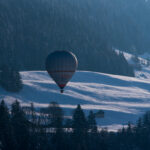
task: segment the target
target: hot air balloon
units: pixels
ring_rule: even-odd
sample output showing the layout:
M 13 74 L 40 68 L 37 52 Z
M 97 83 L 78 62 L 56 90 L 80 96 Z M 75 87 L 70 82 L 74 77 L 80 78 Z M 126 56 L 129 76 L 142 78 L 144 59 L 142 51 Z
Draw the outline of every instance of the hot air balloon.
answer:
M 46 60 L 46 69 L 48 73 L 51 77 L 56 83 L 59 87 L 60 88 L 60 92 L 63 93 L 63 90 L 64 88 L 72 77 L 75 72 L 77 68 L 78 62 L 76 57 L 72 52 L 68 51 L 56 51 L 48 55 L 47 59 Z

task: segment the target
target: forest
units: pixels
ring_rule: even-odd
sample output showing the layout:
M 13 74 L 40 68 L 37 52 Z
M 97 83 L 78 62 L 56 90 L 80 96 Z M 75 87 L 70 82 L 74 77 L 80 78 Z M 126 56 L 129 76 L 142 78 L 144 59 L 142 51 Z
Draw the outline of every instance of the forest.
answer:
M 100 128 L 96 123 L 95 113 L 92 111 L 90 111 L 88 116 L 86 116 L 81 106 L 79 105 L 74 109 L 71 118 L 65 118 L 64 111 L 57 102 L 51 102 L 47 108 L 35 109 L 35 108 L 32 102 L 30 106 L 21 106 L 17 100 L 12 104 L 10 108 L 6 105 L 4 99 L 0 103 L 0 150 L 11 150 L 9 149 L 17 150 L 51 150 L 89 150 L 150 150 L 149 136 L 150 138 L 150 112 L 146 112 L 134 125 L 129 122 L 127 127 L 124 127 L 116 132 L 108 132 L 106 128 Z
M 0 61 L 1 59 L 0 66 L 13 64 L 20 70 L 45 70 L 45 59 L 50 52 L 57 50 L 69 50 L 76 54 L 79 61 L 79 70 L 88 70 L 109 73 L 133 76 L 133 71 L 128 65 L 122 67 L 123 61 L 118 62 L 120 58 L 113 50 L 113 49 L 117 48 L 124 51 L 128 51 L 134 53 L 141 53 L 149 50 L 150 45 L 149 44 L 150 37 L 149 33 L 150 29 L 150 21 L 146 18 L 150 18 L 150 2 L 143 0 L 123 0 L 125 1 L 117 0 L 92 0 L 75 0 L 77 1 L 69 0 L 25 0 L 0 0 L 0 19 L 1 23 L 0 28 Z M 131 71 L 132 73 L 128 73 L 124 67 Z M 116 71 L 120 69 L 120 72 Z

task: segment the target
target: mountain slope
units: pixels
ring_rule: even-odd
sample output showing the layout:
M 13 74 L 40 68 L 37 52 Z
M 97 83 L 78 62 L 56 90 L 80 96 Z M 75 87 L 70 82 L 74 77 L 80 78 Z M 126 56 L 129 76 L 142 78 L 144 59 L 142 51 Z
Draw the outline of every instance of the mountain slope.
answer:
M 19 94 L 15 94 L 9 93 L 1 89 L 0 99 L 4 99 L 9 104 L 16 99 L 18 99 L 24 105 L 28 104 L 33 101 L 36 107 L 43 107 L 47 106 L 50 101 L 56 101 L 66 110 L 66 115 L 70 115 L 70 110 L 76 107 L 76 105 L 80 103 L 83 109 L 87 112 L 91 109 L 95 111 L 101 109 L 105 111 L 105 118 L 97 119 L 98 125 L 109 126 L 112 130 L 114 123 L 116 128 L 120 128 L 120 125 L 124 125 L 128 123 L 128 121 L 135 122 L 140 115 L 144 112 L 150 108 L 150 81 L 143 80 L 136 78 L 114 75 L 100 73 L 84 71 L 78 71 L 72 79 L 66 88 L 64 94 L 60 94 L 58 87 L 55 84 L 50 78 L 46 72 L 38 71 L 32 71 L 30 72 L 21 72 L 22 77 L 24 85 L 23 90 Z
M 143 55 L 137 56 L 137 57 L 139 61 L 140 67 L 141 65 L 141 70 L 136 70 L 135 68 L 135 77 L 138 78 L 145 80 L 150 81 L 150 60 L 149 62 L 150 54 L 148 53 L 144 53 Z M 135 63 L 132 58 L 135 56 L 129 53 L 118 50 L 115 50 L 117 53 L 122 52 L 124 55 L 126 59 L 130 65 L 134 65 Z
M 150 34 L 149 36 L 150 28 L 150 21 L 146 18 L 150 18 L 150 1 L 145 2 L 145 0 L 99 0 L 48 0 L 0 0 L 0 18 L 1 22 L 0 29 L 0 40 L 1 44 L 0 49 L 0 67 L 4 64 L 11 64 L 15 62 L 19 69 L 26 70 L 44 70 L 45 59 L 50 52 L 57 50 L 70 50 L 76 54 L 80 62 L 78 68 L 93 71 L 102 71 L 94 61 L 101 57 L 101 52 L 106 54 L 106 47 L 115 47 L 119 49 L 127 50 L 131 52 L 135 51 L 141 52 L 148 51 L 150 46 Z M 109 53 L 107 53 L 110 61 Z M 9 59 L 11 55 L 13 58 Z

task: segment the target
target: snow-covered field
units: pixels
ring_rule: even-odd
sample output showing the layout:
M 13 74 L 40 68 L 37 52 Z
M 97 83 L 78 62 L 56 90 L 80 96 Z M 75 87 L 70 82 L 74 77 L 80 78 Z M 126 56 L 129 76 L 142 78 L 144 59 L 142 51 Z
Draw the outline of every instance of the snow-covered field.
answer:
M 69 83 L 65 90 L 64 94 L 60 94 L 59 90 L 55 83 L 51 80 L 46 72 L 37 71 L 33 72 L 21 72 L 23 80 L 24 86 L 23 90 L 18 94 L 9 93 L 1 89 L 0 99 L 4 99 L 10 104 L 13 100 L 17 99 L 22 102 L 23 105 L 28 104 L 33 101 L 36 107 L 44 107 L 48 105 L 52 101 L 57 101 L 66 111 L 68 116 L 71 110 L 76 107 L 77 104 L 82 104 L 82 108 L 87 112 L 91 109 L 95 111 L 101 109 L 105 111 L 105 119 L 98 119 L 98 124 L 104 126 L 109 125 L 111 128 L 113 124 L 117 125 L 123 124 L 125 125 L 129 121 L 135 122 L 140 115 L 147 110 L 150 110 L 150 81 L 141 80 L 141 79 L 122 76 L 105 74 L 101 73 L 82 71 L 78 71 Z
M 105 111 L 105 117 L 97 119 L 97 121 L 100 126 L 107 127 L 111 130 L 115 130 L 122 127 L 122 125 L 126 125 L 129 121 L 133 123 L 138 119 L 138 117 L 142 115 L 145 111 L 150 110 L 150 67 L 143 67 L 143 71 L 136 71 L 136 78 L 123 76 L 106 74 L 102 73 L 93 72 L 85 71 L 77 71 L 71 81 L 65 89 L 64 95 L 59 92 L 59 89 L 53 81 L 48 75 L 47 72 L 35 71 L 21 72 L 22 77 L 24 86 L 23 90 L 19 94 L 11 93 L 7 92 L 0 88 L 1 93 L 0 95 L 0 99 L 4 99 L 9 104 L 10 104 L 17 99 L 24 105 L 30 104 L 32 101 L 36 107 L 45 107 L 52 101 L 56 101 L 65 109 L 66 115 L 70 116 L 72 111 L 76 106 L 77 104 L 81 104 L 83 108 L 87 115 L 89 110 L 97 111 L 101 109 Z

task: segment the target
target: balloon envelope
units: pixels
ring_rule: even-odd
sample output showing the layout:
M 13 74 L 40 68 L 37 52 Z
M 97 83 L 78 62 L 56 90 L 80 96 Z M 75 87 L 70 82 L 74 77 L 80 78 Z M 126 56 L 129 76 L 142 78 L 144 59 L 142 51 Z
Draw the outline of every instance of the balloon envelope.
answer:
M 66 51 L 56 51 L 54 52 L 49 55 L 48 56 L 46 60 L 46 69 L 49 74 L 59 87 L 60 87 L 62 93 L 63 91 L 63 89 L 69 81 L 75 72 L 77 68 L 78 62 L 76 57 L 72 52 Z

